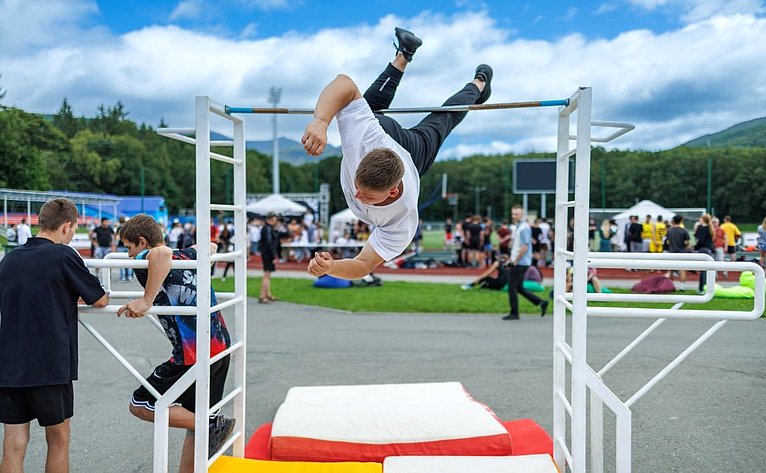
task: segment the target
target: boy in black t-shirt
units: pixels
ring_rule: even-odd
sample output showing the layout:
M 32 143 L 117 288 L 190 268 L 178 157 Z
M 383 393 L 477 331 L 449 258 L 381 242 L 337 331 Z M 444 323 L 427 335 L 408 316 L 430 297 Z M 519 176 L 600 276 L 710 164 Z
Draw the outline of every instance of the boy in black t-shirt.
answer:
M 144 296 L 129 303 L 119 309 L 117 314 L 132 318 L 142 317 L 154 306 L 197 306 L 197 270 L 183 269 L 171 269 L 172 260 L 197 260 L 197 245 L 175 251 L 164 244 L 161 227 L 153 218 L 145 214 L 139 214 L 126 221 L 120 229 L 120 236 L 131 258 L 148 260 L 148 269 L 134 269 L 135 276 L 144 288 Z M 161 395 L 169 390 L 196 362 L 196 316 L 160 315 L 159 319 L 173 348 L 171 358 L 155 368 L 147 380 Z M 194 472 L 195 389 L 193 385 L 175 400 L 175 404 L 170 407 L 168 415 L 170 427 L 188 429 L 181 455 L 179 472 Z M 209 455 L 216 453 L 233 432 L 235 420 L 218 415 L 211 417 L 209 425 Z M 217 311 L 211 314 L 210 331 L 210 357 L 215 356 L 230 347 L 230 337 L 221 312 Z M 129 409 L 132 414 L 142 420 L 153 422 L 156 398 L 143 386 L 139 386 L 133 393 Z M 228 355 L 210 365 L 210 406 L 217 404 L 222 398 L 230 359 Z M 203 288 L 211 293 L 211 306 L 218 302 L 211 288 Z M 214 254 L 217 248 L 216 243 L 211 243 L 210 253 Z
M 105 307 L 109 299 L 97 278 L 89 272 L 79 254 L 69 246 L 77 228 L 78 212 L 75 204 L 66 199 L 54 199 L 42 206 L 38 222 L 40 229 L 38 235 L 5 256 L 0 263 L 0 422 L 4 424 L 3 454 L 0 471 L 23 471 L 23 464 L 30 433 L 30 423 L 34 418 L 45 429 L 48 448 L 45 472 L 67 472 L 69 468 L 70 419 L 73 414 L 73 392 L 72 381 L 77 379 L 77 355 L 78 341 L 77 304 L 79 297 L 94 307 Z

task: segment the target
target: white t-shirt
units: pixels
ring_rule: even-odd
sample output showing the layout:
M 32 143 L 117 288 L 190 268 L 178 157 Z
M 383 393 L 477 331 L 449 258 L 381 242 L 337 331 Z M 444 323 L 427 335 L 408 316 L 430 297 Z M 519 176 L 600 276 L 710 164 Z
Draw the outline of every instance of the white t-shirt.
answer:
M 30 228 L 27 224 L 20 223 L 17 227 L 16 234 L 17 232 L 17 241 L 18 245 L 23 245 L 26 243 L 27 239 L 32 237 L 32 234 Z
M 401 254 L 408 246 L 412 240 L 418 224 L 418 202 L 420 186 L 419 174 L 409 153 L 384 131 L 364 99 L 360 98 L 351 102 L 337 114 L 343 154 L 340 178 L 342 188 L 349 207 L 358 218 L 374 227 L 368 240 L 376 253 L 385 260 L 389 261 Z M 365 155 L 371 151 L 379 148 L 389 148 L 401 158 L 404 164 L 403 189 L 401 197 L 392 203 L 384 206 L 376 206 L 363 204 L 354 197 L 356 192 L 355 177 L 358 166 Z

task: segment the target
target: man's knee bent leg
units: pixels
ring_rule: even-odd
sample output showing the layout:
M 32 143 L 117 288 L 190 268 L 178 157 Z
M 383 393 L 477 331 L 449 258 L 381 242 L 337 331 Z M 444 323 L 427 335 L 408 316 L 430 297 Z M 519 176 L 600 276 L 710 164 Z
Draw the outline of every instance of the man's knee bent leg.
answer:
M 29 423 L 23 424 L 5 424 L 3 443 L 3 454 L 11 456 L 24 456 L 30 439 Z
M 154 413 L 148 409 L 144 407 L 135 406 L 131 403 L 129 406 L 129 410 L 131 414 L 140 419 L 149 422 L 154 422 Z

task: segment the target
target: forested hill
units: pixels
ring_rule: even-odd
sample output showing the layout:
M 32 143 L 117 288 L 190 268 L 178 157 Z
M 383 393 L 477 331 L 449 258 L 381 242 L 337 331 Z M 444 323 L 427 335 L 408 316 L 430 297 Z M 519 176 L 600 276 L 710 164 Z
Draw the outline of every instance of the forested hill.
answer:
M 0 105 L 0 187 L 35 190 L 62 190 L 130 195 L 140 194 L 140 173 L 144 173 L 146 195 L 164 195 L 171 212 L 193 207 L 195 178 L 194 149 L 191 145 L 160 137 L 151 126 L 130 121 L 121 103 L 111 107 L 100 107 L 94 118 L 75 117 L 65 100 L 59 112 L 47 117 Z M 713 147 L 683 147 L 657 152 L 593 149 L 591 172 L 591 206 L 596 207 L 629 207 L 638 200 L 649 199 L 668 207 L 706 207 L 708 162 L 712 162 L 712 204 L 718 214 L 731 214 L 737 221 L 760 222 L 766 212 L 766 147 Z M 521 202 L 521 196 L 512 193 L 514 159 L 554 158 L 553 153 L 534 153 L 523 155 L 470 156 L 461 160 L 437 161 L 421 181 L 421 204 L 436 195 L 435 203 L 420 213 L 427 220 L 440 220 L 457 212 L 460 217 L 478 208 L 483 215 L 490 206 L 492 216 L 497 219 L 507 216 L 512 204 Z M 339 180 L 340 156 L 332 156 L 300 165 L 280 162 L 280 187 L 283 192 L 314 192 L 321 183 L 329 183 L 331 190 L 330 210 L 336 212 L 346 207 Z M 262 193 L 271 190 L 271 157 L 253 150 L 247 150 L 247 191 Z M 211 161 L 212 202 L 229 202 L 231 192 L 231 166 Z M 459 194 L 457 210 L 439 198 L 442 172 L 449 176 L 448 192 Z M 539 196 L 530 195 L 529 208 L 537 211 L 540 201 Z M 547 215 L 553 215 L 553 198 L 547 198 Z M 215 149 L 220 154 L 231 154 L 231 148 Z
M 697 147 L 712 147 L 716 148 L 735 147 L 766 147 L 766 117 L 762 117 L 737 124 L 722 131 L 696 138 L 680 146 Z

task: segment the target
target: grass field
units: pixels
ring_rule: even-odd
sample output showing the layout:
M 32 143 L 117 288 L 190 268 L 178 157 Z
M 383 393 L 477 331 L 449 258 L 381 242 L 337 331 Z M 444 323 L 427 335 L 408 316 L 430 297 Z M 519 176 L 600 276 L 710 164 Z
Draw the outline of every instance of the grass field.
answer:
M 380 287 L 375 287 L 340 289 L 321 289 L 312 287 L 313 279 L 300 279 L 272 278 L 272 293 L 282 301 L 354 312 L 434 313 L 495 313 L 500 314 L 508 312 L 508 302 L 507 293 L 489 290 L 475 289 L 464 291 L 457 285 L 436 283 L 386 282 Z M 716 299 L 706 304 L 686 306 L 708 310 L 751 310 L 753 306 L 751 300 Z M 520 296 L 520 312 L 527 314 L 538 314 L 539 309 Z M 248 278 L 248 296 L 258 297 L 260 278 Z M 233 280 L 221 281 L 215 278 L 213 285 L 216 290 L 233 291 Z M 670 304 L 630 304 L 631 307 L 659 308 L 672 306 Z M 545 292 L 538 295 L 546 299 L 551 287 L 547 287 Z M 603 306 L 616 305 L 612 303 L 593 304 Z M 628 292 L 616 289 L 612 292 Z M 694 294 L 694 291 L 686 291 L 686 294 Z

